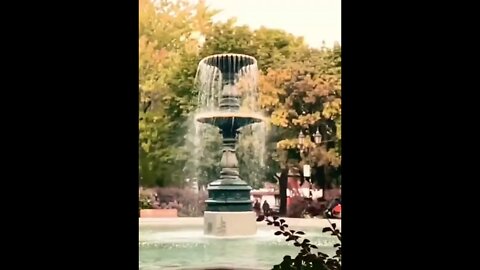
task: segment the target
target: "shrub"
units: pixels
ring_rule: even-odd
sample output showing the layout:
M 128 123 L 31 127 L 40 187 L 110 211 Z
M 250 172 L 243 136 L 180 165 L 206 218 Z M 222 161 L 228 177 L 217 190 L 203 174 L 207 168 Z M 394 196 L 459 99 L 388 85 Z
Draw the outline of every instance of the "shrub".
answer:
M 149 190 L 145 190 L 142 188 L 140 188 L 139 191 L 139 209 L 150 209 L 154 208 L 153 205 L 154 202 L 153 191 Z
M 178 215 L 181 217 L 195 217 L 202 216 L 205 209 L 205 204 L 204 202 L 207 198 L 207 192 L 201 191 L 197 194 L 190 189 L 183 189 L 171 187 L 172 188 L 156 188 L 155 191 L 158 197 L 159 207 L 165 209 L 173 208 L 178 210 Z
M 298 218 L 303 218 L 307 216 L 313 217 L 316 216 L 322 216 L 326 208 L 327 202 L 321 199 L 317 200 L 313 200 L 309 198 L 297 197 L 291 197 L 291 202 L 287 210 L 287 217 Z
M 260 215 L 257 219 L 257 221 L 266 221 L 267 225 L 272 225 L 280 229 L 273 234 L 286 237 L 286 241 L 292 241 L 295 246 L 301 248 L 298 254 L 293 260 L 290 255 L 284 256 L 283 261 L 279 264 L 274 266 L 272 270 L 310 270 L 314 269 L 325 270 L 341 270 L 341 234 L 340 230 L 336 228 L 336 224 L 330 223 L 330 227 L 323 228 L 322 232 L 328 232 L 337 237 L 340 243 L 333 246 L 336 248 L 336 255 L 332 257 L 322 252 L 314 252 L 318 247 L 310 243 L 310 240 L 301 236 L 306 234 L 302 231 L 289 230 L 288 227 L 284 219 L 280 219 L 276 216 L 266 216 Z
M 287 217 L 298 218 L 302 218 L 304 217 L 306 213 L 307 203 L 304 199 L 304 198 L 299 196 L 295 196 L 290 199 L 290 203 L 287 208 Z

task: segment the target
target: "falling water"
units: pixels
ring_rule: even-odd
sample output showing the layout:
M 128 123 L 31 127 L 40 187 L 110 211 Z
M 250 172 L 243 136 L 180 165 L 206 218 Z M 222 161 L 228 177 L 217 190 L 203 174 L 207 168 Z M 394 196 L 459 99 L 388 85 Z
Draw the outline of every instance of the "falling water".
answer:
M 194 86 L 198 92 L 197 109 L 191 119 L 194 123 L 189 122 L 189 131 L 186 137 L 190 143 L 186 146 L 189 151 L 191 162 L 187 162 L 185 171 L 190 171 L 190 175 L 184 177 L 196 177 L 201 180 L 202 175 L 198 175 L 201 162 L 205 162 L 208 159 L 209 153 L 212 158 L 212 162 L 219 162 L 207 151 L 212 151 L 216 144 L 219 148 L 222 140 L 217 128 L 210 125 L 195 121 L 196 115 L 208 113 L 214 115 L 219 113 L 219 107 L 222 93 L 228 86 L 228 91 L 237 92 L 240 97 L 240 107 L 239 111 L 244 117 L 249 116 L 257 118 L 261 118 L 262 114 L 260 110 L 258 95 L 258 69 L 256 59 L 250 56 L 235 54 L 221 54 L 207 57 L 200 61 L 197 70 Z M 264 167 L 267 131 L 265 122 L 260 122 L 241 128 L 240 133 L 241 138 L 236 152 L 242 156 L 241 151 L 248 151 L 249 157 L 254 156 L 254 160 L 248 160 L 247 165 Z M 249 182 L 254 182 L 262 179 L 243 179 Z M 210 181 L 215 179 L 202 179 L 205 183 L 205 180 Z M 235 117 L 231 117 L 233 122 Z
M 213 112 L 217 109 L 222 90 L 227 84 L 235 87 L 237 91 L 241 94 L 242 111 L 253 113 L 259 113 L 257 100 L 258 92 L 257 86 L 258 84 L 258 69 L 255 59 L 251 57 L 242 55 L 228 54 L 230 55 L 216 55 L 205 58 L 200 63 L 197 70 L 194 86 L 198 91 L 198 108 L 197 112 Z M 225 71 L 222 72 L 219 67 Z
M 196 121 L 194 121 L 194 129 L 195 135 L 193 139 L 194 141 L 193 150 L 194 148 L 194 156 L 199 156 L 199 148 L 200 150 L 202 140 L 200 139 L 203 134 L 202 129 L 201 131 L 202 124 Z M 194 158 L 194 169 L 193 174 L 194 172 L 194 177 L 198 179 L 199 176 L 200 178 L 200 175 L 198 175 L 198 170 L 200 163 L 199 165 L 199 160 L 198 158 Z
M 218 135 L 218 131 L 215 127 L 201 123 L 197 121 L 194 121 L 194 115 L 192 115 L 185 124 L 190 126 L 189 127 L 185 136 L 185 143 L 183 147 L 184 159 L 187 159 L 183 170 L 184 174 L 184 178 L 195 178 L 201 180 L 212 180 L 210 179 L 203 179 L 205 178 L 200 169 L 202 162 L 204 163 L 209 160 L 212 162 L 212 166 L 218 167 L 220 153 L 219 153 L 217 148 L 221 143 L 221 139 Z M 201 184 L 205 184 L 207 181 L 201 181 Z M 211 151 L 214 149 L 218 151 Z
M 264 168 L 265 164 L 266 152 L 266 145 L 267 131 L 265 122 L 260 122 L 244 128 L 240 136 L 238 149 L 239 155 L 239 160 L 241 159 L 249 172 L 255 171 L 256 178 L 252 175 L 253 179 L 249 179 L 257 183 L 261 180 L 263 180 L 264 174 L 262 174 L 263 170 L 251 170 L 251 168 Z M 242 155 L 242 152 L 247 152 L 247 151 L 253 155 L 254 159 L 250 159 L 250 155 Z

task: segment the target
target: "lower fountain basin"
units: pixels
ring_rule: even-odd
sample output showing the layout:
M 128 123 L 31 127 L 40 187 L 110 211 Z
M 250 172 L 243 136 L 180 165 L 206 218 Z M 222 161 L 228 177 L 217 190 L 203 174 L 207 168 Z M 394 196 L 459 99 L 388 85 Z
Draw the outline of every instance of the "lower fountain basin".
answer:
M 288 255 L 295 257 L 299 251 L 298 247 L 293 246 L 292 242 L 286 242 L 284 236 L 275 236 L 276 227 L 268 226 L 263 222 L 257 222 L 257 232 L 254 236 L 231 237 L 223 237 L 204 235 L 204 218 L 155 218 L 150 219 L 140 219 L 139 232 L 139 270 L 156 270 L 160 269 L 169 270 L 206 269 L 244 269 L 255 270 L 272 269 L 273 265 L 279 264 L 282 260 L 283 256 Z M 305 231 L 305 237 L 318 246 L 317 250 L 333 256 L 335 252 L 333 245 L 339 241 L 328 233 L 322 233 L 322 228 L 328 226 L 328 221 L 323 219 L 291 219 L 287 218 L 286 221 L 289 225 L 289 229 Z M 331 221 L 337 223 L 337 227 L 342 227 L 339 220 Z

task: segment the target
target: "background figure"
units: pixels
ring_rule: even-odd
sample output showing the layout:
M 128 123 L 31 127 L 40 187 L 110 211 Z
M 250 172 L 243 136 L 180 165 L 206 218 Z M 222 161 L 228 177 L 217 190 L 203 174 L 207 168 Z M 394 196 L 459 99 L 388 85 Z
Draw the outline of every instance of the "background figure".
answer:
M 262 206 L 263 212 L 264 215 L 268 215 L 270 211 L 270 207 L 267 201 L 265 200 Z
M 260 215 L 261 209 L 261 205 L 258 199 L 256 199 L 254 204 L 253 208 L 257 215 L 257 216 Z

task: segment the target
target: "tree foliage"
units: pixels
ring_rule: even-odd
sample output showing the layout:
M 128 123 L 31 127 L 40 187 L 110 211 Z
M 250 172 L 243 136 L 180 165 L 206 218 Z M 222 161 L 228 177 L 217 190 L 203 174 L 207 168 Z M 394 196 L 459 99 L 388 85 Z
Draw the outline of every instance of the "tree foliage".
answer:
M 184 135 L 188 127 L 184 124 L 189 112 L 194 109 L 194 103 L 193 80 L 195 76 L 196 66 L 200 58 L 201 37 L 209 32 L 212 25 L 211 18 L 216 12 L 209 9 L 202 0 L 195 5 L 187 1 L 161 1 L 139 0 L 139 93 L 140 97 L 139 128 L 140 181 L 143 185 L 152 186 L 157 185 L 161 186 L 178 184 L 179 179 L 183 179 L 182 169 L 186 160 L 181 160 L 181 153 L 177 150 L 184 142 Z
M 209 35 L 206 36 L 205 46 L 202 51 L 203 56 L 221 53 L 233 53 L 246 54 L 255 57 L 258 61 L 259 68 L 263 71 L 273 68 L 278 67 L 284 63 L 288 62 L 291 57 L 298 55 L 307 50 L 307 46 L 303 43 L 303 38 L 297 37 L 282 30 L 274 29 L 270 29 L 263 27 L 253 31 L 247 26 L 237 26 L 235 17 L 224 23 L 219 23 L 215 25 Z
M 276 148 L 285 156 L 287 152 L 299 152 L 298 136 L 301 130 L 306 136 L 303 146 L 306 150 L 302 156 L 300 164 L 309 163 L 315 170 L 318 175 L 321 167 L 324 175 L 327 178 L 334 176 L 331 172 L 341 165 L 341 135 L 340 131 L 341 119 L 341 47 L 337 45 L 333 48 L 311 49 L 300 59 L 285 63 L 281 68 L 268 70 L 261 78 L 261 95 L 262 107 L 270 113 L 272 125 L 279 127 L 282 139 L 277 141 Z M 318 129 L 324 143 L 318 145 L 314 144 L 313 135 Z M 284 158 L 281 162 L 286 163 L 288 159 Z M 335 181 L 329 178 L 329 182 Z
M 203 185 L 217 177 L 221 142 L 219 132 L 214 129 L 203 130 L 200 135 L 193 132 L 192 112 L 196 109 L 197 91 L 194 87 L 194 80 L 198 63 L 205 56 L 221 53 L 240 53 L 250 55 L 257 59 L 261 71 L 258 104 L 267 118 L 266 128 L 268 136 L 266 141 L 249 139 L 243 134 L 237 152 L 240 165 L 241 177 L 251 185 L 258 186 L 265 180 L 272 181 L 274 174 L 287 167 L 293 152 L 298 155 L 298 134 L 302 129 L 306 136 L 306 147 L 311 147 L 311 151 L 295 163 L 311 163 L 314 173 L 321 171 L 331 178 L 330 182 L 338 182 L 341 157 L 341 47 L 314 49 L 308 47 L 301 38 L 277 29 L 260 28 L 253 30 L 245 26 L 238 26 L 233 18 L 225 22 L 213 23 L 212 17 L 220 11 L 209 9 L 202 0 L 194 4 L 187 0 L 171 1 L 161 1 L 139 0 L 139 94 L 140 98 L 139 125 L 140 183 L 147 186 L 181 186 L 185 178 L 197 175 Z M 326 143 L 317 146 L 308 138 L 318 129 Z M 193 146 L 198 143 L 198 135 L 202 136 L 202 147 L 197 154 L 192 152 Z M 252 132 L 251 128 L 246 128 L 243 133 Z

